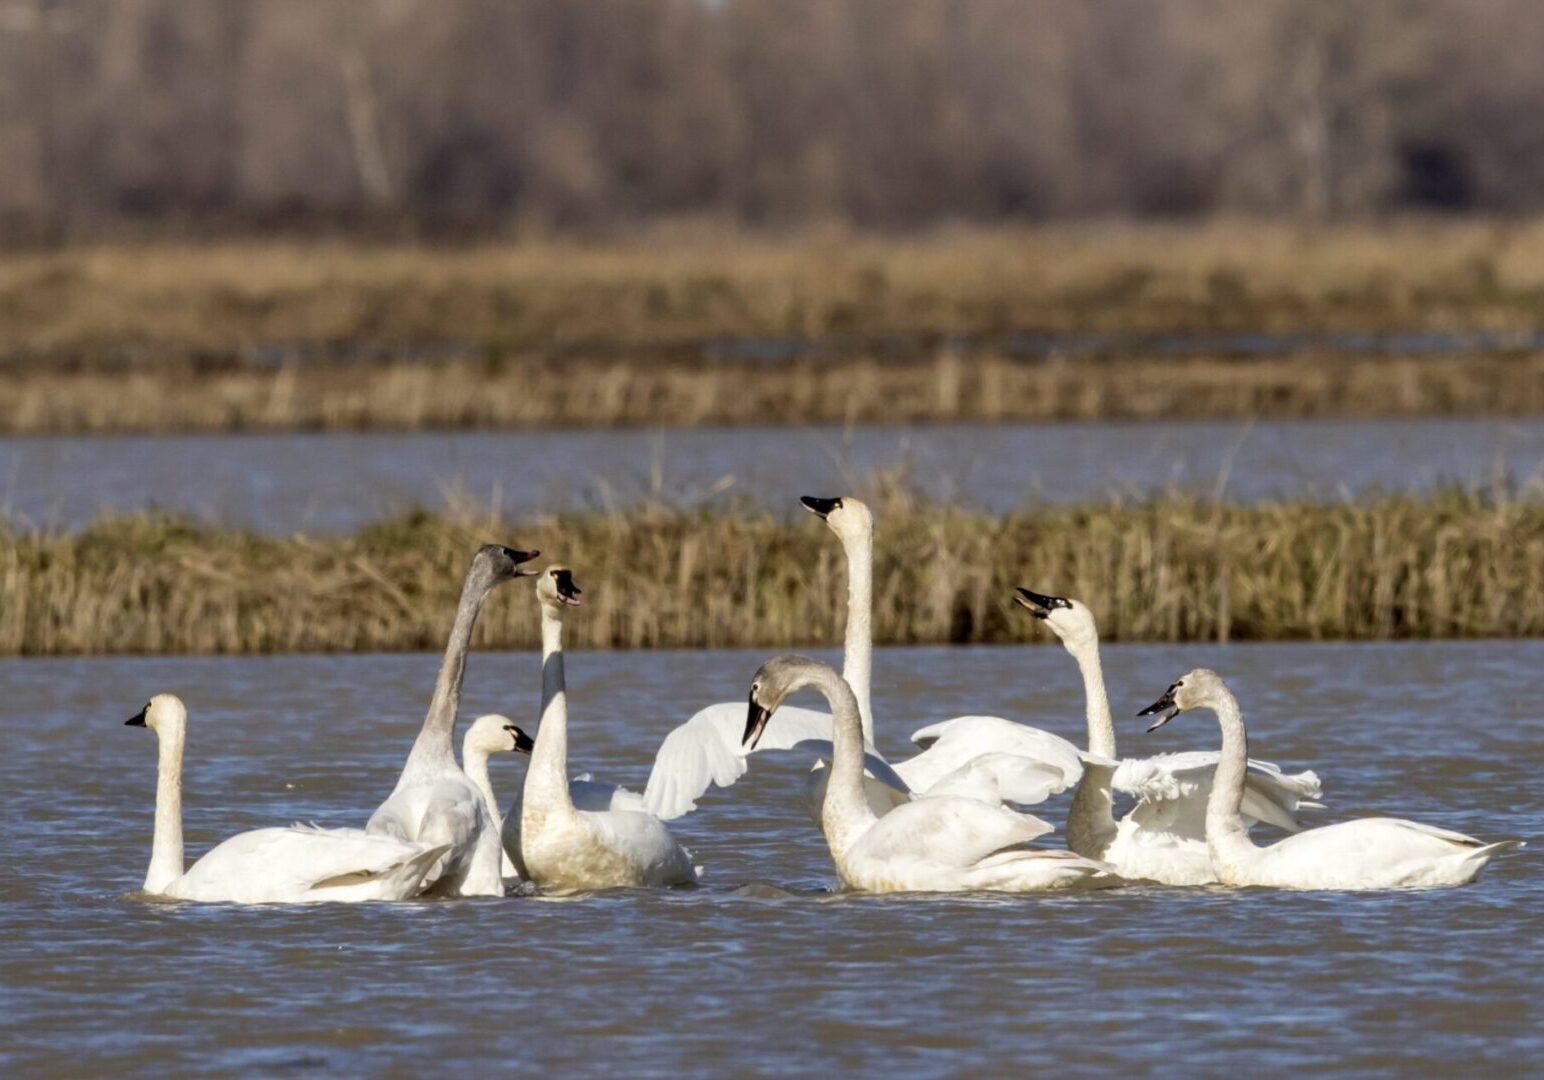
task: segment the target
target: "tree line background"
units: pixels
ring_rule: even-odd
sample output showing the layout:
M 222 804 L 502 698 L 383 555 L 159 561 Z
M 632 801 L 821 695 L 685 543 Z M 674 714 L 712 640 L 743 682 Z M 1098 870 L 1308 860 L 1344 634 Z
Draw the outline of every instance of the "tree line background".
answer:
M 1525 213 L 1544 204 L 1544 3 L 1530 0 L 189 0 L 0 0 L 0 235 L 62 240 L 123 230 L 242 231 L 311 226 L 434 233 L 505 227 L 601 228 L 643 220 L 697 218 L 772 225 L 830 222 L 900 228 L 944 220 L 1241 214 L 1320 220 L 1418 210 Z

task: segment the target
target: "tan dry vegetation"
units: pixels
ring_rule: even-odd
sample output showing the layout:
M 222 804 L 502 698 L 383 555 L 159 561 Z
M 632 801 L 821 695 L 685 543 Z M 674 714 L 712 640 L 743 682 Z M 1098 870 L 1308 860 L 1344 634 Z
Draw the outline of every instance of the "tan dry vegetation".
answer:
M 7 534 L 0 538 L 0 654 L 407 650 L 440 648 L 470 550 L 487 538 L 532 545 L 573 566 L 587 605 L 569 621 L 574 645 L 584 648 L 794 646 L 838 643 L 845 592 L 840 549 L 814 520 L 785 521 L 755 510 L 696 512 L 648 508 L 626 515 L 585 514 L 520 523 L 421 514 L 345 537 L 270 538 L 147 515 L 107 519 L 80 534 Z M 1044 641 L 1045 635 L 1009 601 L 1014 584 L 1078 596 L 1093 606 L 1109 641 L 1182 641 L 1533 636 L 1544 631 L 1544 505 L 1511 498 L 1444 491 L 1429 497 L 1385 497 L 1350 503 L 1290 502 L 1243 508 L 1171 495 L 1138 505 L 1051 507 L 994 517 L 892 495 L 877 502 L 875 628 L 883 643 Z M 528 586 L 518 583 L 495 594 L 480 623 L 479 641 L 486 646 L 532 647 L 538 628 Z
M 521 350 L 581 342 L 631 345 L 717 337 L 980 334 L 1017 330 L 1095 331 L 1369 329 L 1534 327 L 1544 320 L 1544 223 L 1461 220 L 1308 228 L 1238 221 L 1180 226 L 1127 223 L 941 229 L 903 238 L 830 230 L 778 235 L 715 229 L 654 228 L 605 242 L 538 240 L 456 248 L 280 242 L 95 246 L 8 256 L 0 263 L 0 351 L 50 350 L 68 359 L 128 345 L 218 352 L 271 343 L 464 343 Z
M 1410 357 L 1100 358 L 1036 361 L 946 351 L 921 361 L 795 360 L 752 366 L 679 361 L 604 359 L 540 360 L 492 366 L 473 362 L 204 373 L 168 370 L 26 374 L 0 379 L 0 432 L 17 434 L 200 431 L 421 429 L 499 427 L 653 426 L 1246 417 L 1537 415 L 1544 413 L 1544 355 Z

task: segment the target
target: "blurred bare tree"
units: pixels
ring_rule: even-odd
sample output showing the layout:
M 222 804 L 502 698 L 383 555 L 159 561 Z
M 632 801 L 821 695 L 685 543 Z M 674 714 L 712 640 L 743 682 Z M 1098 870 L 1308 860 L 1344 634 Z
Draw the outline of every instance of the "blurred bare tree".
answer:
M 229 230 L 320 223 L 346 228 L 481 228 L 511 222 L 588 226 L 679 215 L 774 223 L 838 220 L 890 226 L 1010 216 L 1262 214 L 1324 219 L 1415 208 L 1523 212 L 1544 204 L 1544 71 L 1531 46 L 1544 38 L 1544 4 L 1531 0 L 895 0 L 0 0 L 0 228 L 14 235 L 75 236 L 124 225 Z

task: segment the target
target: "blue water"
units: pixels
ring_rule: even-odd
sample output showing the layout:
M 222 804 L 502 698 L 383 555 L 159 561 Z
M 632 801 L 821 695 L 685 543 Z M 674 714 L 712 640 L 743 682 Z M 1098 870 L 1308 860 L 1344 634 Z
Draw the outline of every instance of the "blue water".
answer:
M 851 897 L 837 894 L 823 838 L 803 813 L 803 759 L 759 758 L 746 778 L 673 826 L 707 872 L 697 890 L 293 909 L 183 905 L 132 899 L 148 860 L 156 757 L 153 737 L 121 724 L 153 691 L 178 691 L 191 707 L 185 813 L 190 855 L 238 830 L 301 819 L 359 825 L 391 787 L 428 699 L 434 656 L 0 660 L 0 761 L 10 873 L 0 880 L 0 1072 L 6 1074 L 405 1075 L 446 1072 L 661 1076 L 854 1074 L 903 1076 L 1172 1074 L 1521 1075 L 1544 1053 L 1544 869 L 1544 698 L 1538 690 L 1544 642 L 1411 644 L 1109 647 L 1105 664 L 1125 755 L 1215 746 L 1217 730 L 1206 714 L 1188 714 L 1149 737 L 1132 714 L 1188 668 L 1206 663 L 1225 674 L 1243 702 L 1256 756 L 1320 772 L 1330 808 L 1319 821 L 1388 812 L 1489 837 L 1533 840 L 1466 889 L 1381 894 L 1296 894 L 1261 890 L 1134 888 L 1076 896 Z M 742 698 L 760 652 L 570 654 L 572 765 L 640 787 L 659 739 L 701 703 Z M 1069 656 L 1052 647 L 880 650 L 875 676 L 880 748 L 898 759 L 912 727 L 963 711 L 994 712 L 1081 738 L 1081 687 Z M 471 659 L 465 717 L 497 709 L 533 725 L 539 664 L 530 654 L 478 654 Z M 507 803 L 518 787 L 522 763 L 495 758 L 494 781 Z M 1044 813 L 1059 824 L 1065 795 Z
M 76 527 L 107 510 L 136 512 L 152 505 L 270 531 L 345 530 L 417 506 L 437 508 L 456 495 L 518 515 L 583 507 L 624 507 L 649 498 L 689 507 L 738 495 L 791 510 L 796 494 L 861 491 L 882 471 L 938 498 L 1002 511 L 1036 500 L 1083 500 L 1184 488 L 1244 501 L 1309 492 L 1332 498 L 1369 489 L 1421 490 L 1443 482 L 1486 487 L 1507 476 L 1520 483 L 1536 477 L 1544 460 L 1544 420 L 1423 420 L 1036 424 L 994 426 L 714 429 L 683 430 L 208 436 L 50 437 L 0 439 L 0 515 L 36 525 Z

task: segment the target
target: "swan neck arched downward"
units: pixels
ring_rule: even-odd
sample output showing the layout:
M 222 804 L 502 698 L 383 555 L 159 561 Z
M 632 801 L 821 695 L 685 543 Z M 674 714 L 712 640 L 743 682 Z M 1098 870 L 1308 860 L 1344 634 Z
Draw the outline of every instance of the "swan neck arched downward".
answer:
M 873 568 L 872 531 L 864 528 L 858 536 L 842 538 L 848 573 L 848 606 L 844 642 L 843 677 L 855 698 L 861 722 L 862 737 L 866 746 L 874 747 L 874 726 L 870 699 L 873 639 L 872 634 L 872 590 Z
M 479 580 L 474 565 L 465 582 L 429 708 L 398 785 L 415 775 L 439 773 L 456 769 L 453 747 L 453 733 L 461 699 L 467 656 L 478 614 L 491 590 L 491 584 Z
M 154 831 L 151 859 L 143 885 L 145 893 L 161 894 L 184 873 L 184 846 L 181 807 L 182 767 L 185 736 L 184 723 L 165 724 L 158 732 L 158 779 Z
M 1221 877 L 1223 866 L 1236 866 L 1258 851 L 1249 837 L 1241 816 L 1241 811 L 1248 764 L 1247 732 L 1236 698 L 1224 686 L 1214 689 L 1205 704 L 1214 710 L 1222 735 L 1221 752 L 1207 806 L 1206 831 L 1209 851 Z
M 852 688 L 831 668 L 822 664 L 811 671 L 806 685 L 814 685 L 827 699 L 833 713 L 833 748 L 831 772 L 822 811 L 822 827 L 835 860 L 840 865 L 854 842 L 878 820 L 866 800 L 863 789 L 865 742 L 858 700 Z

